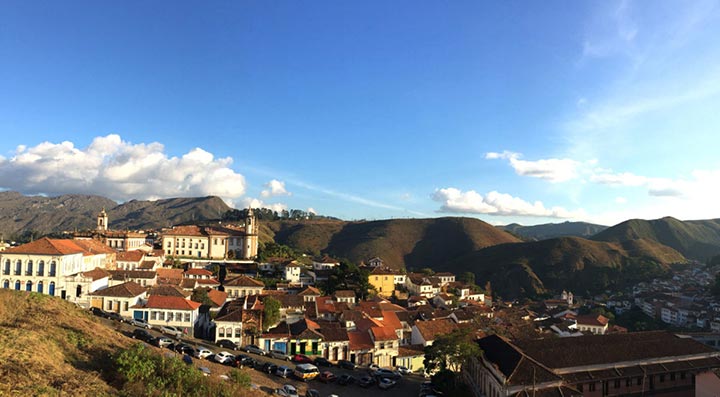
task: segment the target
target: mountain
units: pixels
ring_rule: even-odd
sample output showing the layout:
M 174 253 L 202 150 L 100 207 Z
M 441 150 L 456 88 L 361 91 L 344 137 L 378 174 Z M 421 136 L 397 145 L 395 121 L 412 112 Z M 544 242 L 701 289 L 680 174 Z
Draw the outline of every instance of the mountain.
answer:
M 473 271 L 480 286 L 486 281 L 490 281 L 494 291 L 506 299 L 523 296 L 535 296 L 546 292 L 567 289 L 582 293 L 588 292 L 592 293 L 602 291 L 608 287 L 634 283 L 642 280 L 646 280 L 667 273 L 670 264 L 687 262 L 685 258 L 677 251 L 651 240 L 642 239 L 625 241 L 620 243 L 599 242 L 576 237 L 563 237 L 539 241 L 491 246 L 468 254 L 444 264 L 436 269 L 459 273 L 467 271 Z
M 480 220 L 473 218 L 446 217 L 425 219 L 397 219 L 366 222 L 318 221 L 281 221 L 268 223 L 268 227 L 274 233 L 273 238 L 278 243 L 288 245 L 302 252 L 316 254 L 323 252 L 358 263 L 376 256 L 381 257 L 387 265 L 397 269 L 405 267 L 412 268 L 432 267 L 436 265 L 488 246 L 505 243 L 518 243 L 519 239 Z
M 673 248 L 688 258 L 700 260 L 705 260 L 720 253 L 720 219 L 705 220 L 683 221 L 670 217 L 666 217 L 661 219 L 651 220 L 631 219 L 609 228 L 592 237 L 595 241 L 619 242 L 641 238 L 654 241 Z
M 165 227 L 186 222 L 219 219 L 229 208 L 222 199 L 213 196 L 198 198 L 175 198 L 152 201 L 144 201 L 134 200 L 119 204 L 105 197 L 88 195 L 65 195 L 53 197 L 35 196 L 24 196 L 18 192 L 0 192 L 0 232 L 7 238 L 16 233 L 24 231 L 33 231 L 43 234 L 66 231 L 83 230 L 95 228 L 96 216 L 103 208 L 107 209 L 111 228 L 120 229 L 145 229 Z
M 564 237 L 571 236 L 587 238 L 592 236 L 606 229 L 606 226 L 583 222 L 564 222 L 562 223 L 552 223 L 529 226 L 524 226 L 516 223 L 497 227 L 530 241 L 535 240 L 540 240 L 558 237 Z

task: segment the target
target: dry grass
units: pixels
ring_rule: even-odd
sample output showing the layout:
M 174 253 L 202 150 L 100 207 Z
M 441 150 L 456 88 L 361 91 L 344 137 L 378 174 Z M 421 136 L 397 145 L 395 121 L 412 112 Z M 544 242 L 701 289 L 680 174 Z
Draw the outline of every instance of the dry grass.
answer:
M 111 329 L 99 323 L 85 311 L 68 302 L 42 294 L 8 290 L 0 290 L 0 396 L 58 395 L 89 396 L 115 395 L 118 391 L 106 382 L 113 379 L 111 356 L 119 349 L 128 347 L 132 342 Z

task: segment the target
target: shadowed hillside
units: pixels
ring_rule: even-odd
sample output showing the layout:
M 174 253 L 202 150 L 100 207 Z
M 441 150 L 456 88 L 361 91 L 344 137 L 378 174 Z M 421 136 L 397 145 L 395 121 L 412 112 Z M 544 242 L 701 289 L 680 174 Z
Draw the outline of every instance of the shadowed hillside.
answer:
M 597 241 L 618 242 L 640 238 L 654 241 L 673 248 L 689 258 L 700 260 L 705 260 L 720 253 L 720 220 L 707 220 L 683 221 L 670 217 L 653 220 L 635 219 L 626 221 L 604 230 L 591 238 Z
M 291 246 L 303 252 L 313 253 L 326 252 L 338 257 L 343 257 L 358 263 L 378 255 L 390 266 L 399 269 L 403 267 L 424 267 L 433 266 L 484 247 L 505 243 L 519 242 L 518 239 L 477 219 L 471 218 L 433 218 L 431 219 L 400 219 L 365 222 L 314 221 L 292 222 L 288 221 L 274 222 L 267 225 L 275 232 L 275 242 Z
M 606 229 L 607 226 L 600 225 L 583 222 L 565 222 L 561 223 L 552 223 L 529 226 L 520 225 L 516 223 L 497 227 L 521 237 L 526 240 L 540 240 L 559 237 L 579 237 L 588 238 Z
M 598 242 L 574 237 L 565 237 L 526 243 L 498 245 L 479 250 L 448 263 L 439 269 L 457 272 L 474 271 L 480 284 L 490 280 L 494 290 L 504 297 L 533 296 L 552 290 L 570 289 L 577 292 L 598 292 L 612 286 L 645 280 L 666 274 L 670 264 L 685 262 L 685 258 L 675 250 L 650 240 L 636 240 L 619 243 Z

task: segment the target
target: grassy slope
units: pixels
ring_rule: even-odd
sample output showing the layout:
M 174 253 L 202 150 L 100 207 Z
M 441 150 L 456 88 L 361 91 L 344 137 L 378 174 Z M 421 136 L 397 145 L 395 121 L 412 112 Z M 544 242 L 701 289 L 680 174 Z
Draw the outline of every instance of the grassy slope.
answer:
M 600 225 L 583 222 L 565 222 L 561 223 L 552 223 L 529 226 L 525 226 L 517 224 L 513 224 L 497 227 L 522 237 L 527 240 L 540 240 L 559 237 L 571 236 L 588 238 L 606 229 L 607 226 Z
M 0 289 L 0 395 L 57 395 L 57 391 L 63 391 L 66 395 L 83 396 L 113 395 L 117 393 L 103 378 L 111 368 L 111 357 L 118 349 L 130 346 L 132 340 L 119 336 L 114 330 L 100 324 L 85 311 L 66 301 L 40 294 Z
M 485 247 L 497 244 L 518 242 L 518 239 L 479 220 L 471 218 L 435 218 L 433 219 L 402 219 L 365 222 L 317 221 L 294 222 L 290 221 L 272 222 L 267 225 L 273 231 L 276 242 L 289 245 L 304 252 L 313 253 L 325 252 L 357 262 L 363 261 L 375 256 L 381 257 L 386 263 L 395 268 L 432 266 Z
M 597 242 L 575 237 L 566 237 L 518 244 L 504 244 L 486 248 L 447 263 L 442 269 L 458 272 L 471 270 L 476 273 L 478 282 L 491 281 L 495 291 L 506 297 L 541 294 L 547 290 L 571 289 L 578 292 L 595 292 L 609 286 L 651 277 L 667 270 L 669 264 L 685 261 L 684 257 L 676 251 L 651 240 L 637 240 L 620 243 Z
M 687 257 L 700 260 L 704 260 L 712 256 L 720 254 L 720 220 L 681 221 L 670 217 L 666 217 L 661 219 L 649 220 L 634 219 L 623 222 L 595 235 L 592 239 L 598 241 L 617 242 L 641 238 L 655 241 L 675 249 Z

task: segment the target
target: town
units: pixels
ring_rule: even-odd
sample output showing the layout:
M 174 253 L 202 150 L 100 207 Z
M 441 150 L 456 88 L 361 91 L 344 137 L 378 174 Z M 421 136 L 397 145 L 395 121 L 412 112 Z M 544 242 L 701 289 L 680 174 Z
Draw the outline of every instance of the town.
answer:
M 355 266 L 327 254 L 317 257 L 268 257 L 258 261 L 258 222 L 250 208 L 241 224 L 179 225 L 156 232 L 110 230 L 107 212 L 98 213 L 95 231 L 74 232 L 71 239 L 42 238 L 19 246 L 4 246 L 0 254 L 2 288 L 49 295 L 71 302 L 98 315 L 137 326 L 132 335 L 162 347 L 171 344 L 188 355 L 236 366 L 262 366 L 264 371 L 309 380 L 333 381 L 337 376 L 316 366 L 332 365 L 348 369 L 369 368 L 371 376 L 344 375 L 337 381 L 392 389 L 403 376 L 417 377 L 419 397 L 465 392 L 475 396 L 609 396 L 632 395 L 694 396 L 720 388 L 720 379 L 714 374 L 720 364 L 720 303 L 711 293 L 715 269 L 699 262 L 684 268 L 671 278 L 638 284 L 626 291 L 612 291 L 593 297 L 578 297 L 569 289 L 554 297 L 536 301 L 504 301 L 492 298 L 492 285 L 476 286 L 472 272 L 459 275 L 427 268 L 409 272 L 395 270 L 377 256 Z M 613 321 L 634 312 L 655 323 L 633 324 L 631 330 Z M 254 360 L 238 350 L 295 362 L 295 368 Z M 218 347 L 213 351 L 192 343 L 199 340 Z M 152 337 L 145 329 L 156 329 L 166 336 Z M 278 394 L 292 395 L 291 390 L 280 388 Z M 172 338 L 187 341 L 179 346 Z M 449 372 L 452 382 L 442 380 Z

